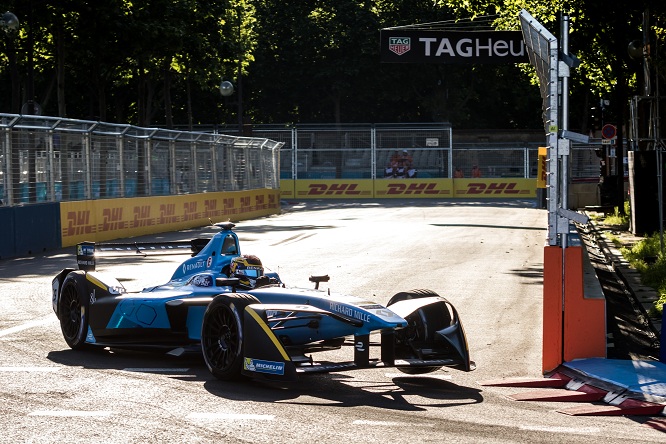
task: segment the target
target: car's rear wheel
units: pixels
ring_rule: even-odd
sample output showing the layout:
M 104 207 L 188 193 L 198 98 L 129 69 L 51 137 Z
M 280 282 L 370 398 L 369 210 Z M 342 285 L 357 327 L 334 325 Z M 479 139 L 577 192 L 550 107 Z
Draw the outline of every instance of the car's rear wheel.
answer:
M 250 295 L 241 293 L 218 294 L 208 306 L 205 312 L 202 324 L 201 344 L 204 360 L 209 370 L 216 378 L 224 380 L 233 380 L 240 378 L 243 361 L 243 317 L 245 306 L 259 302 L 256 298 Z
M 64 338 L 67 343 L 72 349 L 77 350 L 84 347 L 88 328 L 88 320 L 87 305 L 80 293 L 79 285 L 75 279 L 67 279 L 62 287 L 59 300 L 58 311 L 61 329 Z
M 413 345 L 420 344 L 430 343 L 434 341 L 436 332 L 450 325 L 451 321 L 451 315 L 445 304 L 438 303 L 421 308 L 412 313 L 405 318 L 409 323 L 409 327 L 396 336 L 396 358 L 400 359 L 413 358 L 417 358 Z M 388 301 L 387 308 L 400 301 L 428 297 L 439 296 L 435 291 L 424 289 L 416 289 L 397 293 Z M 399 371 L 409 374 L 421 374 L 433 372 L 441 368 L 441 366 L 430 366 L 426 367 L 397 367 Z

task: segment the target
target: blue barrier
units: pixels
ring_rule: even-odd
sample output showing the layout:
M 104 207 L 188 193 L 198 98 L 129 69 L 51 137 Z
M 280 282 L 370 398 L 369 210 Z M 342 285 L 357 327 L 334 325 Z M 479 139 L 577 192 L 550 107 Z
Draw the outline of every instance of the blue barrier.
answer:
M 15 244 L 14 233 L 15 229 L 14 216 L 14 207 L 0 207 L 0 259 L 4 259 L 15 255 Z
M 170 184 L 169 179 L 163 178 L 154 178 L 151 182 L 151 195 L 170 195 Z
M 32 255 L 52 249 L 56 249 L 61 247 L 61 242 L 60 203 L 44 203 L 31 205 L 15 207 L 11 207 L 14 211 L 13 217 L 15 226 L 13 231 L 15 244 L 14 254 L 19 256 Z
M 0 260 L 18 256 L 28 256 L 61 247 L 60 234 L 60 204 L 56 202 L 12 207 L 0 207 Z
M 126 179 L 125 184 L 125 197 L 136 197 L 137 195 L 137 180 L 135 179 Z
M 29 183 L 25 182 L 21 182 L 20 184 L 19 191 L 19 197 L 18 195 L 19 202 L 24 203 L 29 203 Z
M 47 183 L 45 182 L 36 182 L 36 201 L 39 202 L 43 202 L 47 201 Z
M 83 181 L 74 181 L 69 183 L 69 200 L 83 200 L 85 197 L 85 190 Z
M 60 203 L 41 203 L 26 206 L 0 207 L 0 221 L 2 221 L 0 232 L 0 259 L 18 256 L 28 256 L 61 247 Z

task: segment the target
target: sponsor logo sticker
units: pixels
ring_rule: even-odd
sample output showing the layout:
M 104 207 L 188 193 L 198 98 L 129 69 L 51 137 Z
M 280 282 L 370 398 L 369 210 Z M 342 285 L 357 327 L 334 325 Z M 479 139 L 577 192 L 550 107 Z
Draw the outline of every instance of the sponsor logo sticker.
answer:
M 394 53 L 400 56 L 410 51 L 411 47 L 411 38 L 407 37 L 389 37 L 389 50 Z
M 244 357 L 244 369 L 248 371 L 260 373 L 274 374 L 279 375 L 284 375 L 284 362 L 277 362 L 261 360 L 250 358 Z

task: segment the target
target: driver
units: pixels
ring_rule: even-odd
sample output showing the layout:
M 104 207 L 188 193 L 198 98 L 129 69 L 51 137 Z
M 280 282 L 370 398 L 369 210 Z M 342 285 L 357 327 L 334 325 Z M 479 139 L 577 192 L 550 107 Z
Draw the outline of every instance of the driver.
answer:
M 239 287 L 246 289 L 251 289 L 272 283 L 270 278 L 264 275 L 264 269 L 260 259 L 254 255 L 242 255 L 232 259 L 230 264 L 229 273 L 229 277 L 239 279 Z

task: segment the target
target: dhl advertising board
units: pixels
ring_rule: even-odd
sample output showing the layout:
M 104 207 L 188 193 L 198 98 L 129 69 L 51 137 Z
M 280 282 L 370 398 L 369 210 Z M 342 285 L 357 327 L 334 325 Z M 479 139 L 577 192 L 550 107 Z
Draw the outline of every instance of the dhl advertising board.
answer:
M 71 246 L 83 241 L 99 242 L 115 239 L 179 230 L 208 225 L 211 220 L 215 222 L 244 220 L 279 213 L 280 209 L 280 190 L 263 189 L 234 192 L 221 192 L 186 195 L 151 197 L 110 199 L 68 202 L 62 202 L 60 210 L 62 247 Z
M 453 184 L 451 179 L 377 179 L 375 186 L 375 191 L 376 197 L 381 198 L 449 198 L 453 197 Z
M 454 197 L 461 198 L 536 198 L 536 180 L 523 178 L 490 178 L 486 179 L 454 179 Z
M 346 198 L 374 198 L 373 179 L 339 179 L 335 180 L 321 179 L 313 179 L 311 180 L 296 180 L 294 186 L 295 198 L 318 198 L 316 199 L 331 198 L 337 199 Z
M 536 183 L 535 179 L 517 178 L 457 179 L 371 179 L 289 180 L 281 181 L 281 198 L 311 198 L 316 199 L 335 198 L 339 199 L 344 198 L 536 198 Z
M 295 180 L 285 179 L 280 179 L 280 190 L 282 199 L 293 199 L 295 196 Z

